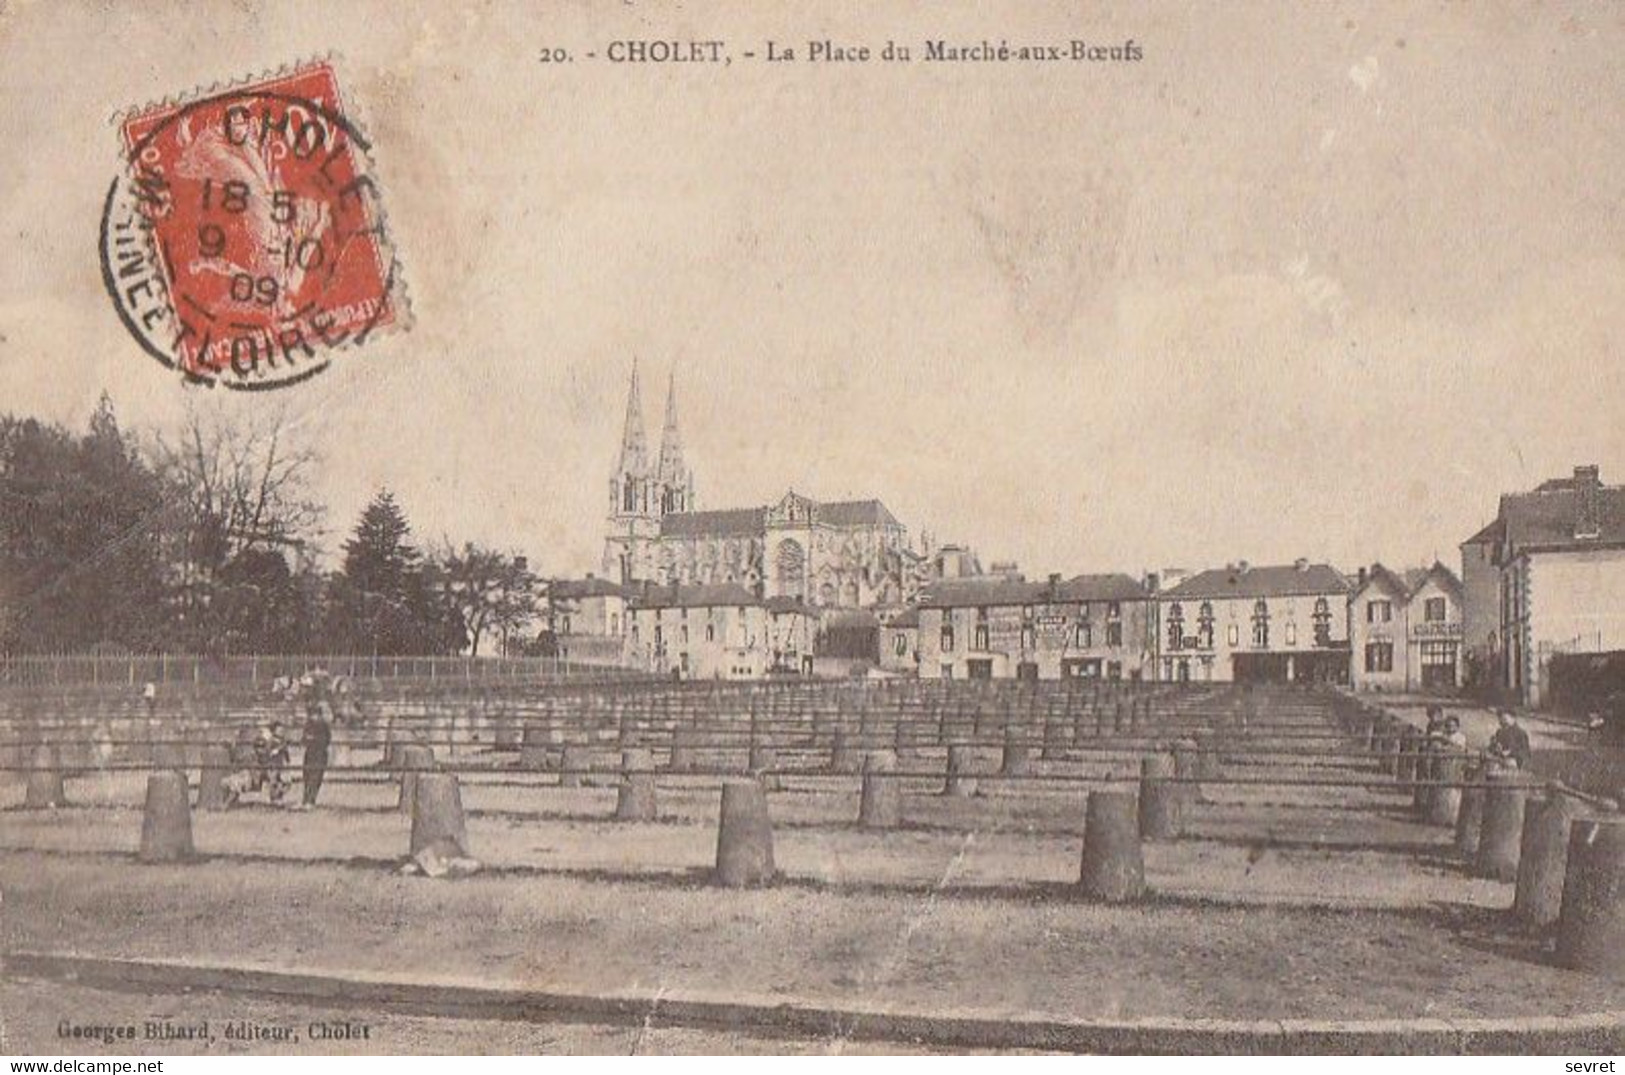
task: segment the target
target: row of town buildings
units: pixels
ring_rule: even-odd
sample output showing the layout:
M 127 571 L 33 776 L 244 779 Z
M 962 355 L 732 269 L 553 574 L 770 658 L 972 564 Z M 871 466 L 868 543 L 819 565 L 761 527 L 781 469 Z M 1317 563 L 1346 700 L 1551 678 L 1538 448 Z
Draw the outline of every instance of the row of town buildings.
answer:
M 612 661 L 679 676 L 731 678 L 814 672 L 822 659 L 864 659 L 886 672 L 933 678 L 1088 678 L 1185 682 L 1266 681 L 1345 684 L 1380 691 L 1452 691 L 1468 685 L 1540 705 L 1552 653 L 1625 648 L 1625 489 L 1603 486 L 1595 465 L 1501 500 L 1496 519 L 1461 545 L 1461 574 L 1441 563 L 1409 570 L 1374 564 L 1350 574 L 1309 560 L 1263 567 L 1241 562 L 1193 573 L 1097 574 L 1029 581 L 1007 565 L 983 569 L 975 554 L 959 545 L 912 544 L 906 527 L 877 499 L 826 502 L 789 492 L 767 507 L 699 511 L 693 474 L 685 462 L 674 391 L 668 392 L 659 454 L 645 445 L 638 378 L 634 367 L 609 506 L 602 575 L 552 585 L 547 627 L 561 654 Z
M 681 677 L 736 678 L 812 673 L 822 656 L 868 660 L 883 671 L 929 678 L 1067 678 L 1193 682 L 1256 681 L 1344 683 L 1384 690 L 1455 688 L 1461 679 L 1462 586 L 1443 564 L 1408 579 L 1378 566 L 1351 579 L 1328 565 L 1303 562 L 1276 566 L 1235 564 L 1166 582 L 1162 578 L 1107 574 L 1029 581 L 1016 574 L 993 574 L 933 582 L 913 604 L 858 610 L 815 606 L 790 596 L 764 596 L 740 584 L 623 584 L 595 578 L 553 584 L 549 619 L 560 654 L 577 659 L 598 657 Z M 839 634 L 848 645 L 825 644 Z

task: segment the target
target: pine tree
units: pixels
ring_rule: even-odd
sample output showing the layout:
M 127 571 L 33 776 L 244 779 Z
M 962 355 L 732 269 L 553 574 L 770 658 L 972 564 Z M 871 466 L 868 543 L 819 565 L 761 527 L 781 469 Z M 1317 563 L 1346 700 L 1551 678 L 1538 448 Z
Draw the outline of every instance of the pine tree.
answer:
M 449 652 L 457 645 L 448 625 L 448 613 L 436 599 L 434 588 L 427 584 L 422 556 L 411 542 L 410 524 L 391 493 L 381 490 L 364 511 L 350 540 L 346 542 L 343 569 L 334 577 L 330 592 L 329 645 L 350 652 L 375 652 L 381 654 L 431 654 Z
M 346 542 L 343 573 L 348 581 L 360 590 L 396 600 L 403 600 L 408 592 L 412 575 L 418 569 L 421 559 L 417 550 L 409 543 L 410 526 L 403 512 L 388 489 L 379 492 L 364 511 L 352 537 Z

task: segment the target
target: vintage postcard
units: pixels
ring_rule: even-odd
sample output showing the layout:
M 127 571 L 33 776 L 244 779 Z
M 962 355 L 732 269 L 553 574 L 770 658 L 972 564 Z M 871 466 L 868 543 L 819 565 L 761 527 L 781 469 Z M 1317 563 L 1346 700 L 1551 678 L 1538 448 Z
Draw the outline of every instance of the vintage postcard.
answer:
M 1216 2 L 393 2 L 0 0 L 0 880 L 0 1052 L 73 1067 L 80 1057 L 792 1054 L 1562 1054 L 1584 1064 L 1625 1046 L 1625 326 L 1625 8 L 1609 3 Z

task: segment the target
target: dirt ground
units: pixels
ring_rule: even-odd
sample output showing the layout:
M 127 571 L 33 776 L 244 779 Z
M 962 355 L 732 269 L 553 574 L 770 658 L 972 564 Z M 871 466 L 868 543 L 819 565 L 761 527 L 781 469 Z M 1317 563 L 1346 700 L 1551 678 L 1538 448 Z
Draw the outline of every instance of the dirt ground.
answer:
M 1134 755 L 1040 762 L 1037 780 L 983 779 L 977 797 L 944 797 L 937 776 L 905 776 L 904 826 L 882 833 L 857 827 L 858 778 L 796 774 L 770 797 L 779 883 L 764 890 L 712 888 L 720 777 L 661 776 L 658 822 L 615 823 L 612 775 L 587 788 L 560 788 L 556 774 L 462 773 L 471 849 L 487 869 L 471 879 L 435 881 L 398 875 L 410 825 L 382 773 L 337 774 L 313 813 L 256 806 L 192 817 L 199 862 L 158 866 L 136 864 L 143 776 L 105 773 L 70 781 L 71 809 L 21 811 L 21 788 L 0 788 L 0 947 L 25 950 L 475 982 L 574 993 L 1070 1020 L 1164 1018 L 1357 1020 L 1575 1014 L 1625 1008 L 1625 987 L 1555 967 L 1547 938 L 1526 934 L 1510 922 L 1511 886 L 1472 877 L 1451 852 L 1451 832 L 1415 822 L 1404 796 L 1363 757 L 1227 757 L 1228 778 L 1280 780 L 1271 786 L 1211 782 L 1188 811 L 1186 838 L 1144 847 L 1151 899 L 1129 908 L 1086 904 L 1075 892 L 1082 843 L 1084 791 L 1135 772 Z M 553 1035 L 543 1051 L 703 1051 L 735 1043 L 699 1033 L 640 1039 L 615 1027 L 502 1027 L 490 1030 L 491 1052 L 535 1048 L 531 1034 Z M 481 1038 L 466 1022 L 390 1015 L 402 1051 L 456 1051 Z M 27 1046 L 51 1052 L 52 1010 L 78 1002 L 65 986 L 30 983 L 10 1032 L 24 1026 Z M 157 997 L 117 997 L 101 1010 L 119 1014 L 166 1003 Z M 1305 744 L 1254 736 L 1248 749 L 1297 750 Z M 767 1041 L 763 1049 L 840 1047 L 837 1043 Z M 1303 779 L 1344 781 L 1337 788 L 1294 785 Z M 904 757 L 904 770 L 922 767 L 941 759 Z
M 1414 823 L 1395 793 L 1365 789 L 1213 785 L 1187 813 L 1188 840 L 1145 848 L 1148 882 L 1159 892 L 1183 898 L 1403 909 L 1453 901 L 1492 909 L 1510 903 L 1507 886 L 1473 878 L 1448 856 L 1451 833 Z M 1054 781 L 984 782 L 975 798 L 946 797 L 930 780 L 906 780 L 903 829 L 878 833 L 857 827 L 858 787 L 855 777 L 795 777 L 771 797 L 776 863 L 787 880 L 816 886 L 868 885 L 926 892 L 949 887 L 1006 890 L 1026 885 L 1066 885 L 1076 879 L 1082 854 L 1083 787 Z M 478 774 L 464 774 L 463 787 L 471 849 L 490 869 L 518 874 L 550 873 L 613 880 L 679 881 L 702 874 L 714 861 L 719 794 L 717 778 L 662 778 L 658 823 L 630 824 L 611 821 L 616 795 L 611 788 L 559 788 L 556 776 L 525 777 L 523 783 L 496 784 Z M 394 785 L 347 783 L 323 790 L 323 808 L 309 814 L 255 805 L 223 813 L 194 812 L 194 841 L 200 853 L 218 862 L 371 863 L 382 869 L 405 854 L 411 821 L 397 809 Z M 75 801 L 102 805 L 51 811 L 5 810 L 0 850 L 46 850 L 61 854 L 131 855 L 139 843 L 141 778 L 135 773 L 77 780 L 69 790 Z M 1265 771 L 1262 766 L 1231 765 L 1229 773 L 1246 778 Z

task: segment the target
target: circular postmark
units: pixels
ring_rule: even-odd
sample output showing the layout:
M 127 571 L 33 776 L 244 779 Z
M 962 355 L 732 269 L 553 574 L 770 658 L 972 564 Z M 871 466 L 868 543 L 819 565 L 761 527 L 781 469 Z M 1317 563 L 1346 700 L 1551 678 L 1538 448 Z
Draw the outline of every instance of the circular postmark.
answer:
M 98 238 L 103 281 L 121 322 L 144 351 L 190 381 L 247 390 L 282 387 L 309 379 L 328 367 L 337 353 L 404 322 L 398 299 L 397 263 L 387 235 L 378 186 L 370 173 L 369 143 L 343 113 L 333 70 L 325 62 L 185 103 L 162 106 L 126 116 L 120 125 L 125 166 L 108 191 Z

